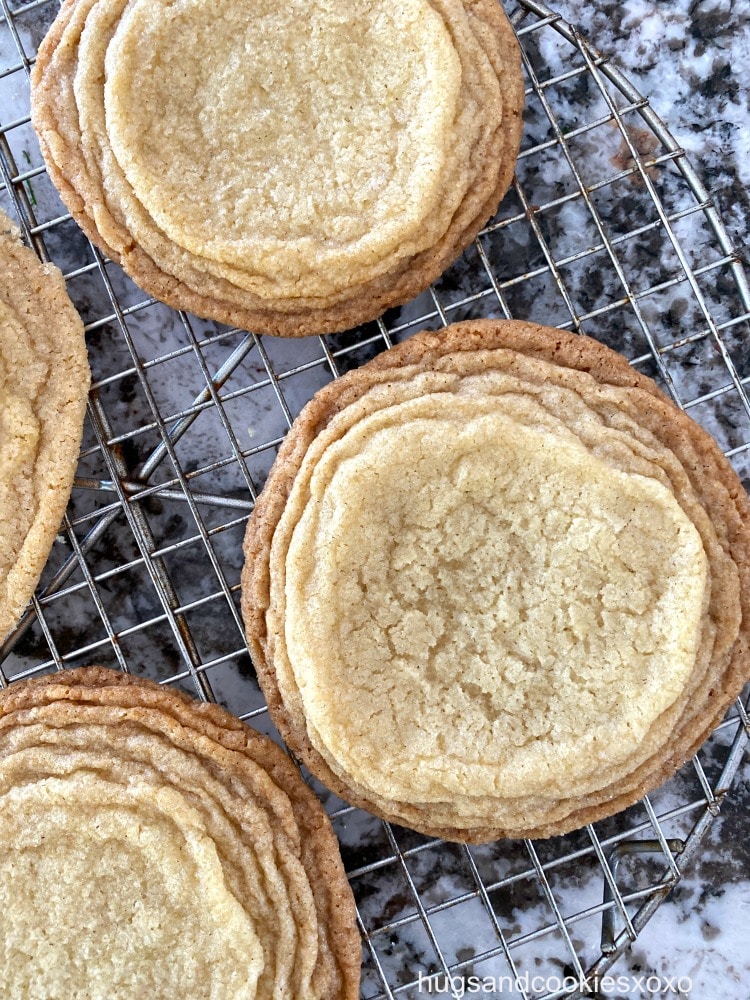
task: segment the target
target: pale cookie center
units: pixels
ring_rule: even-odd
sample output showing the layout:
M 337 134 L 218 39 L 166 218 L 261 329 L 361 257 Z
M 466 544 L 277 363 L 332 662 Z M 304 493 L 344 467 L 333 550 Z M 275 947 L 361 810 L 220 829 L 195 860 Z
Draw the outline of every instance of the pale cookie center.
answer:
M 164 232 L 176 243 L 194 253 L 257 273 L 291 280 L 305 267 L 315 267 L 323 279 L 346 284 L 347 266 L 370 265 L 412 236 L 418 239 L 421 222 L 440 201 L 440 176 L 450 145 L 461 76 L 460 64 L 443 21 L 425 0 L 356 5 L 339 0 L 215 4 L 215 0 L 184 0 L 179 4 L 138 0 L 128 7 L 107 52 L 105 94 L 108 134 L 113 150 L 135 194 Z
M 487 405 L 445 394 L 394 406 L 361 421 L 325 451 L 311 478 L 312 497 L 294 530 L 286 562 L 285 640 L 314 745 L 354 782 L 385 798 L 430 802 L 464 794 L 522 795 L 552 792 L 627 757 L 642 742 L 651 724 L 676 700 L 692 670 L 699 641 L 707 567 L 700 536 L 668 489 L 655 480 L 617 470 L 590 453 L 576 438 L 521 424 Z
M 12 996 L 81 996 L 82 983 L 87 985 L 86 995 L 128 997 L 202 996 L 210 1000 L 226 1000 L 228 996 L 252 1000 L 263 965 L 262 951 L 250 919 L 226 886 L 219 856 L 199 817 L 178 793 L 145 785 L 125 788 L 82 772 L 67 779 L 48 778 L 11 789 L 0 797 L 0 833 L 6 848 L 0 876 L 0 907 L 5 915 L 0 966 L 4 988 Z

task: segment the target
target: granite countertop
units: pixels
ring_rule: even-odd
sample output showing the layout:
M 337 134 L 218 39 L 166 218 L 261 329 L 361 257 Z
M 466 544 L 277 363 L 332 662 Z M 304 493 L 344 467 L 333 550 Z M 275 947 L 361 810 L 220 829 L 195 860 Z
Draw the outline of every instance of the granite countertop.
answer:
M 747 253 L 750 228 L 750 81 L 747 70 L 750 66 L 750 3 L 744 0 L 595 0 L 585 5 L 564 1 L 553 6 L 567 19 L 577 24 L 592 43 L 610 55 L 663 119 L 683 146 L 718 206 L 724 222 L 737 247 Z
M 175 444 L 175 464 L 156 462 L 151 480 L 162 488 L 132 506 L 160 559 L 157 570 L 170 578 L 201 669 L 217 698 L 262 730 L 271 731 L 240 631 L 236 609 L 244 520 L 250 507 L 248 481 L 261 485 L 288 421 L 319 386 L 330 380 L 331 351 L 340 371 L 361 362 L 385 345 L 374 324 L 347 335 L 292 342 L 265 337 L 259 346 L 240 332 L 189 319 L 151 302 L 113 264 L 97 261 L 43 174 L 28 115 L 28 85 L 12 36 L 0 15 L 0 123 L 7 125 L 7 149 L 30 179 L 23 182 L 53 260 L 69 275 L 68 291 L 84 317 L 98 399 L 110 425 L 96 431 L 117 443 L 117 460 L 136 471 L 161 440 L 144 384 L 168 427 L 193 413 Z M 750 482 L 750 417 L 726 389 L 727 369 L 703 329 L 705 317 L 680 282 L 678 262 L 655 221 L 651 201 L 617 129 L 602 114 L 602 103 L 586 73 L 570 74 L 570 46 L 548 25 L 523 35 L 523 44 L 542 77 L 560 79 L 546 91 L 614 244 L 641 315 L 665 361 L 659 370 L 632 308 L 611 309 L 623 290 L 604 253 L 578 254 L 598 241 L 537 99 L 529 100 L 518 190 L 505 198 L 496 228 L 483 236 L 483 250 L 512 315 L 570 327 L 575 322 L 549 273 L 521 204 L 525 196 L 564 281 L 581 328 L 605 340 L 676 392 L 726 449 L 746 484 Z M 439 971 L 438 953 L 462 975 L 503 975 L 508 969 L 496 930 L 503 929 L 520 971 L 568 974 L 572 949 L 584 967 L 601 953 L 602 871 L 585 833 L 528 847 L 508 842 L 465 850 L 384 825 L 317 789 L 333 819 L 372 950 L 366 951 L 362 998 L 385 996 L 377 965 L 402 1000 L 428 996 L 407 983 Z M 552 6 L 619 67 L 671 129 L 715 201 L 734 244 L 744 253 L 750 233 L 750 83 L 750 0 L 690 2 L 592 0 L 586 5 L 564 0 Z M 95 585 L 76 570 L 60 593 L 42 602 L 46 631 L 36 625 L 0 654 L 0 661 L 10 679 L 62 663 L 127 662 L 132 669 L 193 690 L 182 642 L 162 604 L 112 487 L 111 474 L 91 425 L 87 426 L 84 452 L 70 513 L 79 543 L 98 518 L 111 518 L 86 550 Z M 750 900 L 750 763 L 745 763 L 679 885 L 609 974 L 630 976 L 628 984 L 600 995 L 745 1000 L 750 994 L 750 957 L 746 945 Z M 684 181 L 668 156 L 645 172 L 658 186 L 692 267 L 707 267 L 700 283 L 740 379 L 750 379 L 750 353 L 738 290 L 700 213 L 684 211 Z M 437 299 L 449 320 L 502 312 L 479 254 L 471 247 L 435 286 Z M 686 838 L 697 816 L 684 805 L 702 795 L 698 774 L 689 767 L 651 798 L 666 837 Z M 57 8 L 56 2 L 9 0 L 19 38 L 30 58 Z M 394 340 L 441 321 L 428 294 L 384 318 Z M 655 830 L 643 805 L 596 827 L 601 840 L 653 838 Z M 642 860 L 620 864 L 621 888 L 634 891 L 632 913 L 664 867 Z M 715 735 L 700 756 L 705 781 L 714 787 L 737 721 Z M 625 115 L 629 135 L 645 160 L 660 148 L 630 109 Z M 206 391 L 205 374 L 223 367 L 221 420 Z M 61 533 L 43 583 L 72 555 L 70 541 Z M 543 870 L 569 940 L 563 939 L 538 874 Z M 198 500 L 188 509 L 183 492 L 188 481 Z M 14 214 L 7 192 L 0 188 L 0 207 Z M 520 997 L 516 990 L 481 995 Z M 113 315 L 113 295 L 126 312 Z M 677 989 L 689 976 L 693 992 Z

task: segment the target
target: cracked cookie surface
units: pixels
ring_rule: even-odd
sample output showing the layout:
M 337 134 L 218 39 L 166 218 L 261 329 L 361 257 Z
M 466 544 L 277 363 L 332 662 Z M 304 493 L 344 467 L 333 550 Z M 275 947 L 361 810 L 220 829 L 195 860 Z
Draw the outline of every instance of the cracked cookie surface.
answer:
M 414 337 L 322 390 L 302 413 L 282 448 L 247 530 L 243 604 L 250 642 L 272 713 L 290 744 L 320 778 L 349 800 L 425 832 L 469 840 L 558 833 L 622 808 L 675 770 L 706 735 L 747 676 L 748 502 L 740 483 L 714 442 L 616 354 L 587 338 L 521 323 L 482 321 Z

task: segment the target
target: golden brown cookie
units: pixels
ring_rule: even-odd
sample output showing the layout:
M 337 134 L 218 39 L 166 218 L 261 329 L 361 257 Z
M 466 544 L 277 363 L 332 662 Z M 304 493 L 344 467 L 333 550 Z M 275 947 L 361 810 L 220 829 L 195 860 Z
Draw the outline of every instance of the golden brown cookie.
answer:
M 437 277 L 462 251 L 494 213 L 511 180 L 520 139 L 523 92 L 519 49 L 509 22 L 496 0 L 382 0 L 356 10 L 343 1 L 306 3 L 140 0 L 67 0 L 41 46 L 32 74 L 32 118 L 51 177 L 83 231 L 150 293 L 173 306 L 261 332 L 292 336 L 346 329 L 410 299 Z
M 284 442 L 247 528 L 242 606 L 250 645 L 272 716 L 290 746 L 319 778 L 346 800 L 422 832 L 467 841 L 560 834 L 632 804 L 676 771 L 704 740 L 748 677 L 750 510 L 743 487 L 713 439 L 614 352 L 589 338 L 521 322 L 478 321 L 416 336 L 322 389 L 304 409 Z
M 0 694 L 0 823 L 5 853 L 0 875 L 4 943 L 2 958 L 3 995 L 9 999 L 97 996 L 255 1000 L 356 1000 L 359 994 L 360 946 L 353 901 L 332 830 L 320 804 L 287 757 L 275 744 L 215 705 L 201 704 L 154 683 L 94 666 L 15 684 Z
M 68 502 L 79 453 L 90 376 L 87 361 L 83 325 L 66 292 L 64 280 L 56 266 L 41 264 L 35 254 L 21 243 L 19 230 L 0 212 L 0 640 L 5 637 L 30 600 L 48 556 Z

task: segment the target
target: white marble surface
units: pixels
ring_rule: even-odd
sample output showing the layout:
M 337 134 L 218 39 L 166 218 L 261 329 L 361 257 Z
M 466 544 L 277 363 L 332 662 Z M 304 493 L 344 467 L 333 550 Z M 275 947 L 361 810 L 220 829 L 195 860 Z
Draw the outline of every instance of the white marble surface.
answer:
M 601 242 L 591 214 L 584 204 L 538 98 L 529 98 L 518 190 L 506 199 L 497 218 L 508 223 L 482 237 L 482 246 L 511 314 L 569 326 L 574 322 L 520 203 L 523 197 L 539 209 L 535 217 L 582 328 L 610 344 L 675 391 L 694 416 L 715 434 L 746 478 L 750 420 L 734 392 L 723 392 L 730 376 L 708 335 L 679 348 L 670 346 L 706 329 L 699 301 L 680 277 L 680 264 L 658 220 L 642 177 L 626 175 L 631 161 L 622 137 L 611 121 L 586 129 L 608 111 L 589 74 L 583 72 L 545 90 L 605 231 L 638 307 L 618 305 L 624 288 L 605 252 L 569 259 Z M 395 829 L 392 843 L 382 824 L 318 790 L 332 813 L 372 949 L 365 952 L 364 998 L 382 993 L 378 962 L 391 989 L 441 970 L 439 954 L 460 975 L 507 976 L 498 930 L 503 931 L 519 974 L 562 976 L 596 962 L 601 952 L 602 871 L 586 833 L 535 845 L 546 887 L 525 845 L 503 843 L 465 850 Z M 315 337 L 300 343 L 269 338 L 250 348 L 222 388 L 223 423 L 213 405 L 205 409 L 175 445 L 176 466 L 164 460 L 148 482 L 162 484 L 161 493 L 136 504 L 171 579 L 195 646 L 194 655 L 217 697 L 264 731 L 271 731 L 231 602 L 236 606 L 249 481 L 260 487 L 288 420 L 331 375 L 322 343 Z M 750 1 L 703 3 L 595 0 L 585 5 L 565 1 L 556 8 L 616 62 L 672 129 L 719 206 L 734 243 L 743 247 L 750 231 L 748 85 Z M 100 269 L 73 222 L 52 223 L 44 237 L 49 254 L 71 276 L 68 289 L 84 317 L 99 399 L 111 425 L 110 457 L 117 450 L 132 476 L 160 439 L 147 390 L 168 427 L 188 410 L 206 384 L 201 365 L 214 372 L 245 337 L 193 319 L 200 348 L 191 347 L 178 315 L 151 303 L 111 263 Z M 42 601 L 47 633 L 37 623 L 0 656 L 7 676 L 96 660 L 133 669 L 194 690 L 179 633 L 163 610 L 141 535 L 139 547 L 113 492 L 86 489 L 84 477 L 106 480 L 111 473 L 90 423 L 70 513 L 78 541 L 113 503 L 113 522 L 91 546 L 87 560 L 93 583 L 77 568 L 61 592 Z M 745 933 L 750 902 L 750 772 L 744 768 L 672 899 L 660 908 L 611 975 L 692 977 L 694 999 L 746 1000 L 750 993 L 750 966 Z M 701 213 L 689 212 L 673 224 L 689 265 L 702 268 L 698 289 L 716 322 L 727 324 L 723 336 L 739 379 L 750 376 L 747 326 L 731 323 L 744 311 L 735 285 Z M 449 319 L 502 313 L 477 251 L 472 249 L 436 284 L 437 296 Z M 0 122 L 22 121 L 6 133 L 19 172 L 41 164 L 28 124 L 26 76 L 22 68 L 0 77 Z M 690 765 L 652 798 L 665 837 L 686 839 L 700 813 L 701 787 Z M 570 45 L 549 25 L 521 36 L 532 65 L 542 81 L 582 64 Z M 660 855 L 623 863 L 618 881 L 633 917 L 645 891 L 665 874 Z M 641 804 L 596 828 L 607 853 L 621 840 L 654 839 L 656 832 Z M 325 339 L 342 371 L 384 347 L 372 324 L 354 333 Z M 426 295 L 385 318 L 394 340 L 439 322 L 433 299 Z M 695 207 L 674 164 L 664 161 L 647 172 L 669 212 Z M 32 54 L 57 4 L 25 5 L 16 0 L 9 5 L 22 11 L 14 23 L 27 56 Z M 39 224 L 56 219 L 63 210 L 44 174 L 34 174 L 25 185 Z M 714 788 L 735 725 L 719 732 L 699 756 Z M 181 474 L 192 475 L 191 490 L 230 498 L 235 508 L 202 501 L 191 511 L 182 498 Z M 663 152 L 631 111 L 624 118 L 644 159 Z M 0 71 L 19 64 L 14 39 L 0 17 Z M 130 354 L 110 298 L 112 291 L 129 313 L 125 321 L 142 372 Z M 44 581 L 71 555 L 70 539 L 61 534 Z M 657 347 L 668 347 L 659 370 L 649 352 L 649 336 Z M 558 908 L 570 945 L 557 925 L 551 899 Z M 653 996 L 636 986 L 618 996 Z M 0 206 L 14 211 L 7 192 L 0 190 Z M 428 913 L 426 925 L 411 886 Z M 421 996 L 412 986 L 398 996 Z M 200 533 L 211 531 L 210 552 Z M 489 895 L 477 894 L 477 876 Z

